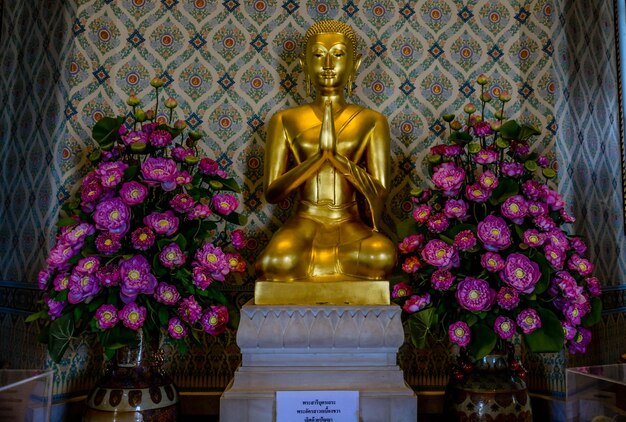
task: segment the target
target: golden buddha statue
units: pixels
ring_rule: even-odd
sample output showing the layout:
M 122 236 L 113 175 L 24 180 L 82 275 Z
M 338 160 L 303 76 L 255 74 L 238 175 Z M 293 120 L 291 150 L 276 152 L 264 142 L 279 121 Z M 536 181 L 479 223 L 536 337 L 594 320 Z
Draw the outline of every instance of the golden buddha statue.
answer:
M 265 196 L 268 202 L 276 204 L 296 190 L 299 195 L 296 212 L 275 234 L 256 262 L 255 304 L 341 304 L 362 305 L 389 304 L 388 278 L 396 262 L 396 248 L 392 241 L 378 231 L 385 201 L 390 170 L 390 134 L 386 118 L 378 112 L 346 102 L 344 91 L 346 86 L 349 94 L 362 57 L 357 52 L 356 34 L 349 25 L 336 21 L 319 21 L 305 33 L 305 50 L 300 57 L 308 94 L 312 84 L 317 94 L 314 102 L 277 112 L 269 122 L 265 156 L 264 181 Z M 367 225 L 361 218 L 357 204 L 357 195 L 361 195 L 371 217 Z M 295 164 L 289 169 L 290 157 Z

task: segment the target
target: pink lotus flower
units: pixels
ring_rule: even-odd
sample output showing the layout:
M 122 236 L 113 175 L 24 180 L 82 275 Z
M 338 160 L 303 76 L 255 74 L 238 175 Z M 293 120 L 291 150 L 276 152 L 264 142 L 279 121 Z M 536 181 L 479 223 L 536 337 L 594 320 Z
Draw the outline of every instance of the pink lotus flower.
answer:
M 150 184 L 160 184 L 161 188 L 166 191 L 170 191 L 176 188 L 176 183 L 177 167 L 175 161 L 160 157 L 149 157 L 141 164 L 141 172 L 146 182 Z
M 408 313 L 414 313 L 419 311 L 425 308 L 430 303 L 431 299 L 430 295 L 427 293 L 423 295 L 413 295 L 408 299 L 404 302 L 403 309 Z
M 125 145 L 130 145 L 134 143 L 147 144 L 148 142 L 148 134 L 142 131 L 132 131 L 125 135 L 122 135 L 122 140 Z
M 115 234 L 125 234 L 129 227 L 129 223 L 131 215 L 130 208 L 118 197 L 116 197 L 111 199 L 105 200 L 96 205 L 96 208 L 93 217 L 97 229 L 102 230 L 107 230 Z
M 499 274 L 503 282 L 521 292 L 529 295 L 534 289 L 536 284 L 541 276 L 539 265 L 524 255 L 519 253 L 513 253 L 507 256 L 503 270 Z
M 474 134 L 479 137 L 486 137 L 493 134 L 493 131 L 490 123 L 486 121 L 482 121 L 475 124 L 473 128 Z
M 131 240 L 132 244 L 135 249 L 144 251 L 149 249 L 154 243 L 156 238 L 154 232 L 148 227 L 141 227 L 132 232 L 131 236 Z
M 522 311 L 517 315 L 516 320 L 517 324 L 523 332 L 525 334 L 529 334 L 542 326 L 540 317 L 535 309 L 529 308 Z
M 424 204 L 421 204 L 416 207 L 412 214 L 413 218 L 419 223 L 423 223 L 422 224 L 426 222 L 430 216 L 432 211 L 432 207 L 428 205 Z
M 231 242 L 234 248 L 238 250 L 242 249 L 246 244 L 246 239 L 243 231 L 239 229 L 238 229 L 231 231 Z
M 511 310 L 515 308 L 519 303 L 519 294 L 517 290 L 510 287 L 501 287 L 496 296 L 496 300 L 499 306 L 503 309 L 507 310 Z
M 47 295 L 44 296 L 44 301 L 48 309 L 47 312 L 51 320 L 54 320 L 58 318 L 62 315 L 62 312 L 65 307 L 67 303 L 66 301 L 57 301 L 51 298 Z
M 487 250 L 494 252 L 508 248 L 512 244 L 511 232 L 505 221 L 500 217 L 492 215 L 489 215 L 477 225 L 477 236 Z
M 581 327 L 579 327 L 576 335 L 573 340 L 569 344 L 568 351 L 573 354 L 581 353 L 585 353 L 587 347 L 591 341 L 592 335 L 591 330 Z
M 157 148 L 162 148 L 172 144 L 172 135 L 168 132 L 164 130 L 155 130 L 149 135 L 149 140 L 150 144 Z
M 186 256 L 181 250 L 179 245 L 173 242 L 163 248 L 159 255 L 158 255 L 160 263 L 166 268 L 174 268 L 182 266 L 186 261 Z
M 167 305 L 174 305 L 179 301 L 181 297 L 177 289 L 174 285 L 168 284 L 164 282 L 160 282 L 157 286 L 154 295 L 156 300 L 160 303 Z
M 502 215 L 506 218 L 510 219 L 513 223 L 518 224 L 522 224 L 523 221 L 528 212 L 528 205 L 526 201 L 523 196 L 519 195 L 515 195 L 506 199 L 500 208 Z
M 209 158 L 203 158 L 200 162 L 198 166 L 198 170 L 203 174 L 210 175 L 215 175 L 219 169 L 219 165 L 216 161 Z
M 461 199 L 456 199 L 450 198 L 446 200 L 443 213 L 449 218 L 454 218 L 463 219 L 467 216 L 468 206 L 466 202 Z
M 402 265 L 402 270 L 407 273 L 415 273 L 421 268 L 422 264 L 417 256 L 411 256 L 406 258 Z
M 406 237 L 402 240 L 398 246 L 398 250 L 402 253 L 406 254 L 414 251 L 420 247 L 425 237 L 421 234 L 414 234 Z
M 577 271 L 580 275 L 584 277 L 590 275 L 593 271 L 593 264 L 588 260 L 581 257 L 577 254 L 573 254 L 568 262 L 568 267 L 569 269 Z
M 168 210 L 162 213 L 158 212 L 151 212 L 148 216 L 144 217 L 143 223 L 150 228 L 156 233 L 161 235 L 170 236 L 174 234 L 178 230 L 179 224 L 179 220 L 172 211 Z
M 144 201 L 148 194 L 148 188 L 136 181 L 130 181 L 123 184 L 119 191 L 120 197 L 127 205 L 132 206 L 140 204 Z
M 177 339 L 181 339 L 187 336 L 189 332 L 189 330 L 187 326 L 183 324 L 183 322 L 179 318 L 173 317 L 168 322 L 168 333 L 172 338 Z
M 467 185 L 465 189 L 465 197 L 470 201 L 479 203 L 486 202 L 490 198 L 491 192 L 490 190 L 485 188 L 478 183 L 474 183 L 470 185 Z
M 504 261 L 501 256 L 497 253 L 493 252 L 485 252 L 481 257 L 481 266 L 488 271 L 493 273 L 501 271 L 504 267 Z
M 489 190 L 493 190 L 498 187 L 499 183 L 499 179 L 497 177 L 491 170 L 487 170 L 480 174 L 478 180 L 478 184 L 485 189 Z
M 515 322 L 511 319 L 500 315 L 496 319 L 494 323 L 494 330 L 499 337 L 505 340 L 511 339 L 515 334 L 516 330 L 516 326 Z
M 456 253 L 453 247 L 438 239 L 433 239 L 428 242 L 421 253 L 423 260 L 429 264 L 441 268 L 446 268 L 452 266 L 456 257 Z
M 538 231 L 534 229 L 527 229 L 523 234 L 523 240 L 525 244 L 531 247 L 538 247 L 544 244 L 546 238 L 545 234 Z
M 228 215 L 235 211 L 239 204 L 235 196 L 227 193 L 223 194 L 217 194 L 213 196 L 211 203 L 214 209 L 220 214 L 224 215 Z
M 108 304 L 102 304 L 96 311 L 95 316 L 96 324 L 100 329 L 104 330 L 109 329 L 114 327 L 119 320 L 118 315 L 118 311 L 114 305 Z
M 105 255 L 111 255 L 119 251 L 122 247 L 121 240 L 122 236 L 106 231 L 102 232 L 96 237 L 95 242 L 96 249 L 101 253 Z
M 436 290 L 444 291 L 449 289 L 452 285 L 455 279 L 454 275 L 450 271 L 446 269 L 436 269 L 431 276 L 431 283 L 432 287 Z
M 180 193 L 176 195 L 170 201 L 170 206 L 176 211 L 181 213 L 185 213 L 192 209 L 196 202 L 190 194 L 184 193 Z
M 449 326 L 448 331 L 448 336 L 451 342 L 457 344 L 461 347 L 466 347 L 470 343 L 471 339 L 471 332 L 469 327 L 466 322 L 461 321 L 457 321 Z
M 460 306 L 464 309 L 471 311 L 484 311 L 489 309 L 493 303 L 497 292 L 491 288 L 486 280 L 470 277 L 466 277 L 465 279 L 458 283 L 456 294 L 455 296 Z
M 124 303 L 133 302 L 139 294 L 153 294 L 158 281 L 151 272 L 151 266 L 147 259 L 142 255 L 136 255 L 121 261 L 119 266 L 121 281 L 120 297 Z
M 122 322 L 124 326 L 134 331 L 139 330 L 143 325 L 145 321 L 146 317 L 146 308 L 135 303 L 131 302 L 126 304 L 118 313 L 118 317 Z
M 218 305 L 216 306 L 212 306 L 203 313 L 200 323 L 204 331 L 207 333 L 215 336 L 220 334 L 225 331 L 227 322 L 229 321 L 229 316 L 228 311 L 226 307 L 222 305 Z
M 181 300 L 178 311 L 180 318 L 190 324 L 194 324 L 195 322 L 199 320 L 202 315 L 202 309 L 196 300 L 194 296 L 190 296 Z
M 523 176 L 525 172 L 523 164 L 519 163 L 509 162 L 505 162 L 501 164 L 501 170 L 504 175 L 511 177 L 518 177 Z
M 474 161 L 478 164 L 486 165 L 487 164 L 491 164 L 498 160 L 498 152 L 494 150 L 488 149 L 482 149 L 473 157 Z
M 435 168 L 432 176 L 432 180 L 436 187 L 441 190 L 444 196 L 453 196 L 457 194 L 461 188 L 465 177 L 465 170 L 453 163 L 443 163 Z
M 392 291 L 391 296 L 395 299 L 410 296 L 412 293 L 412 289 L 408 284 L 401 282 L 394 285 Z
M 473 248 L 477 244 L 477 240 L 474 234 L 471 230 L 462 230 L 455 236 L 454 241 L 454 245 L 458 250 L 463 251 L 467 251 Z
M 119 161 L 114 161 L 110 162 L 102 162 L 96 170 L 95 172 L 98 176 L 100 180 L 101 185 L 106 188 L 111 188 L 117 186 L 121 181 L 123 177 L 125 170 L 129 167 L 126 163 Z
M 426 224 L 429 230 L 434 233 L 440 233 L 446 230 L 449 226 L 449 222 L 443 213 L 437 213 L 431 215 L 427 221 Z

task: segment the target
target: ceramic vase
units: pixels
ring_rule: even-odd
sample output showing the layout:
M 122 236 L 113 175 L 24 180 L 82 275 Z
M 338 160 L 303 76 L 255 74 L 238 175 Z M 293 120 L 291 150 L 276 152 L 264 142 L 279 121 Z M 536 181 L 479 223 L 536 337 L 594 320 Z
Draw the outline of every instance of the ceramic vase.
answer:
M 118 350 L 115 356 L 108 364 L 105 374 L 87 396 L 86 411 L 83 418 L 83 422 L 98 422 L 111 421 L 122 422 L 149 421 L 168 422 L 178 420 L 178 408 L 179 398 L 177 389 L 170 379 L 162 370 L 163 352 L 158 347 L 158 340 L 151 344 L 145 340 L 140 332 L 137 345 L 123 347 Z
M 445 405 L 447 416 L 446 420 L 454 421 L 525 422 L 532 422 L 532 410 L 527 387 L 523 379 L 525 372 L 517 359 L 504 353 L 488 355 L 477 361 L 471 362 L 467 357 L 461 356 L 458 361 L 446 390 Z

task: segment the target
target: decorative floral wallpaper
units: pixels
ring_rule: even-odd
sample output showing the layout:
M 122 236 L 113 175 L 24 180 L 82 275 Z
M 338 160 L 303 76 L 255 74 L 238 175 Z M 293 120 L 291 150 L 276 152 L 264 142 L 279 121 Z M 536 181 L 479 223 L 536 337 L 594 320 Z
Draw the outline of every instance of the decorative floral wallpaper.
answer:
M 567 197 L 578 220 L 574 230 L 587 238 L 598 277 L 615 291 L 620 292 L 626 267 L 622 218 L 615 60 L 612 1 L 570 2 L 566 0 L 497 1 L 493 0 L 358 1 L 236 0 L 35 0 L 2 3 L 0 78 L 2 105 L 0 112 L 0 282 L 0 324 L 2 332 L 34 333 L 20 318 L 32 308 L 36 278 L 54 234 L 54 224 L 59 208 L 85 171 L 86 156 L 94 146 L 88 129 L 101 115 L 123 112 L 126 97 L 133 91 L 150 107 L 149 81 L 155 74 L 166 79 L 165 93 L 177 97 L 179 117 L 208 134 L 202 148 L 242 181 L 251 237 L 246 256 L 252 261 L 291 209 L 291 199 L 272 207 L 262 199 L 262 173 L 266 123 L 277 110 L 307 101 L 297 58 L 304 31 L 317 19 L 338 19 L 350 23 L 358 33 L 363 61 L 351 100 L 384 113 L 391 124 L 394 169 L 386 231 L 393 236 L 395 224 L 411 210 L 408 191 L 424 177 L 423 157 L 443 131 L 442 114 L 460 109 L 477 87 L 471 84 L 480 72 L 491 76 L 495 88 L 513 93 L 510 111 L 543 128 L 535 147 L 559 159 L 559 190 Z M 191 388 L 223 388 L 237 362 L 233 339 L 206 346 L 221 358 L 209 363 L 206 351 L 197 350 L 192 364 L 179 362 L 179 385 Z M 431 368 L 410 376 L 413 385 L 440 386 L 445 378 L 445 362 L 409 351 L 402 354 L 406 367 Z M 57 394 L 82 389 L 69 381 L 94 374 L 84 374 L 85 348 L 79 344 L 62 369 Z M 251 272 L 230 289 L 239 302 L 250 298 L 253 276 Z M 540 391 L 563 392 L 562 380 L 551 379 L 549 369 L 547 379 L 532 381 Z M 0 360 L 15 365 L 16 348 L 4 342 L 0 348 Z M 546 365 L 562 369 L 566 359 L 559 355 Z M 18 343 L 21 353 L 34 345 Z M 625 306 L 621 295 L 614 308 Z

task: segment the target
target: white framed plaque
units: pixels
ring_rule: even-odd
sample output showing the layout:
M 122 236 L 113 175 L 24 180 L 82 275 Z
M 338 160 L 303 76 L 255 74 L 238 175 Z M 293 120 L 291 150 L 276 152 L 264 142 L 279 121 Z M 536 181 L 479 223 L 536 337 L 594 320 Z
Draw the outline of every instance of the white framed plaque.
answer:
M 276 391 L 276 422 L 358 422 L 359 418 L 359 391 L 350 391 L 338 390 L 336 391 Z

